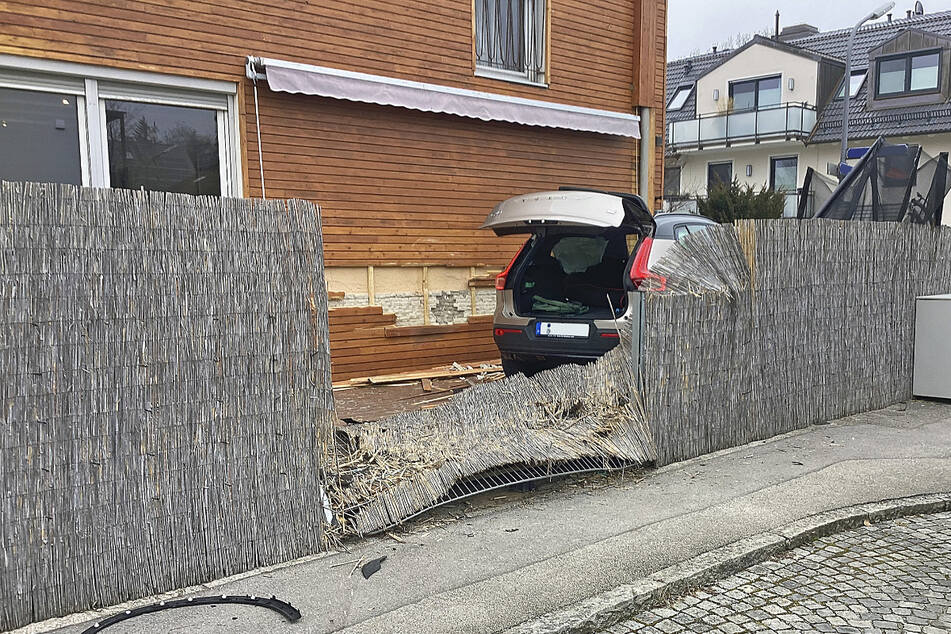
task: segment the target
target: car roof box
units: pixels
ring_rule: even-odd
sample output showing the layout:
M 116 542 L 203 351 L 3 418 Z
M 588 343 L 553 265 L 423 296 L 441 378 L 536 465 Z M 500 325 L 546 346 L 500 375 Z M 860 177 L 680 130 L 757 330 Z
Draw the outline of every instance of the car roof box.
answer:
M 488 216 L 481 228 L 492 229 L 498 235 L 535 232 L 543 228 L 554 227 L 620 228 L 630 232 L 652 231 L 655 225 L 647 206 L 639 196 L 628 194 L 581 188 L 562 188 L 556 191 L 539 192 L 515 196 L 499 203 Z

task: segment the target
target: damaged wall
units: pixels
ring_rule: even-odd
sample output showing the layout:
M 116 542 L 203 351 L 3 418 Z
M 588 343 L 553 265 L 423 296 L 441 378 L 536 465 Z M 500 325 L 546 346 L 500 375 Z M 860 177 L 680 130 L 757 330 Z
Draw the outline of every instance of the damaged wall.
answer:
M 496 297 L 493 279 L 499 268 L 479 266 L 467 267 L 404 265 L 400 266 L 331 267 L 326 270 L 327 287 L 330 294 L 330 309 L 366 306 L 381 306 L 386 313 L 397 315 L 396 325 L 403 326 L 427 325 L 443 325 L 464 323 L 471 316 L 494 314 Z
M 665 464 L 895 403 L 911 398 L 916 296 L 951 292 L 951 229 L 904 224 L 865 222 L 775 220 L 746 222 L 693 234 L 671 250 L 655 269 L 668 277 L 668 292 L 647 293 L 645 310 L 644 399 L 657 448 L 658 464 Z
M 0 509 L 0 630 L 214 579 L 316 552 L 324 544 L 321 468 L 332 408 L 326 303 L 318 210 L 311 203 L 214 198 L 49 185 L 2 183 L 0 187 L 0 475 L 3 493 Z

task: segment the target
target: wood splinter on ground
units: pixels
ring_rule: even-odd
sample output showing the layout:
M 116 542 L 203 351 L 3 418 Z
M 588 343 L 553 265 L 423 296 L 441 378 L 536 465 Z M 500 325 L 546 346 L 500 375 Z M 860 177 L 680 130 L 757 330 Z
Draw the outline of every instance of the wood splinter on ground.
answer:
M 356 386 L 393 384 L 414 381 L 429 381 L 430 385 L 433 379 L 457 378 L 474 375 L 483 375 L 490 380 L 495 380 L 504 376 L 500 362 L 493 361 L 475 365 L 463 365 L 456 362 L 450 365 L 419 371 L 410 371 L 401 373 L 359 377 L 333 383 L 334 389 L 341 389 Z

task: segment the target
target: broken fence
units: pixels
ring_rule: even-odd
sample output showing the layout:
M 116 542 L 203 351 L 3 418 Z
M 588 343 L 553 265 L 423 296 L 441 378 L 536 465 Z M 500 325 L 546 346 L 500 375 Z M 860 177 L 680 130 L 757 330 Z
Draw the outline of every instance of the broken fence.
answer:
M 438 408 L 330 431 L 332 408 L 326 306 L 318 211 L 299 201 L 230 200 L 58 186 L 2 184 L 0 188 L 0 404 L 0 479 L 4 484 L 0 528 L 5 566 L 0 572 L 0 628 L 189 585 L 315 552 L 336 535 L 378 532 L 445 502 L 511 484 L 566 474 L 673 462 L 910 398 L 915 296 L 951 291 L 951 232 L 947 227 L 819 220 L 746 221 L 689 235 L 656 268 L 667 277 L 666 290 L 645 294 L 643 329 L 598 362 L 475 386 Z

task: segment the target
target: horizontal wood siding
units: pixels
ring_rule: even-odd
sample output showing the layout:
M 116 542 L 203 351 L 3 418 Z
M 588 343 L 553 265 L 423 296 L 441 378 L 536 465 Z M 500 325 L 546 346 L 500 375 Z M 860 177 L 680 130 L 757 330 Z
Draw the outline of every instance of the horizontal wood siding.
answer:
M 493 206 L 502 199 L 520 193 L 551 189 L 563 185 L 584 185 L 616 190 L 630 190 L 634 176 L 634 141 L 619 137 L 480 121 L 472 119 L 321 98 L 259 91 L 259 102 L 265 179 L 268 197 L 299 198 L 320 201 L 328 266 L 425 264 L 505 266 L 525 237 L 497 238 L 492 232 L 478 229 Z M 251 194 L 260 195 L 260 182 L 254 117 L 248 121 L 248 162 Z
M 247 54 L 628 113 L 643 105 L 662 109 L 656 119 L 658 134 L 662 133 L 665 0 L 551 0 L 549 88 L 474 77 L 471 0 L 420 0 L 408 3 L 344 0 L 334 2 L 235 0 L 0 0 L 0 52 L 232 81 L 239 84 L 239 108 L 246 196 L 262 194 L 251 83 L 243 75 Z M 268 197 L 300 197 L 321 204 L 327 266 L 401 265 L 505 266 L 524 238 L 499 238 L 478 228 L 493 205 L 510 195 L 571 184 L 630 191 L 636 189 L 636 141 L 617 137 L 498 123 L 274 92 L 259 84 L 263 161 Z M 335 378 L 497 357 L 490 324 L 477 322 L 443 332 L 386 337 L 392 322 L 384 316 L 331 314 Z M 660 192 L 663 149 L 657 146 L 655 192 Z
M 380 307 L 366 307 L 355 309 L 333 309 L 329 313 L 332 372 L 334 381 L 357 377 L 393 373 L 450 364 L 456 362 L 471 364 L 498 358 L 499 353 L 492 336 L 492 320 L 490 316 L 472 318 L 466 323 L 446 326 L 406 327 L 394 327 L 395 315 L 385 315 Z
M 249 54 L 514 95 L 630 112 L 633 52 L 638 35 L 634 28 L 634 0 L 603 0 L 595 4 L 579 0 L 552 0 L 550 88 L 546 89 L 473 76 L 471 0 L 397 2 L 342 0 L 319 2 L 300 0 L 220 0 L 28 0 L 0 2 L 0 52 L 238 81 L 242 80 L 245 56 Z

